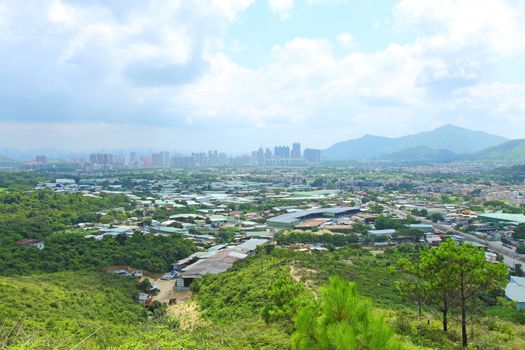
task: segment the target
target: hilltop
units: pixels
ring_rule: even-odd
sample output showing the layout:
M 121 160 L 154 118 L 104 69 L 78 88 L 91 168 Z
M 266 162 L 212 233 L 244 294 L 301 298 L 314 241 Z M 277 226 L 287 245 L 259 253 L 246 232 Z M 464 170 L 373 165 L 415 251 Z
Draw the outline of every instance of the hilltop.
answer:
M 456 154 L 466 154 L 475 152 L 504 143 L 509 139 L 481 131 L 476 131 L 447 124 L 431 131 L 418 133 L 397 138 L 392 138 L 370 135 L 366 135 L 360 138 L 337 143 L 322 152 L 327 160 L 364 160 L 384 156 L 392 153 L 410 149 L 423 147 L 438 150 L 443 150 L 452 152 Z
M 482 161 L 488 161 L 506 163 L 525 163 L 525 139 L 519 139 L 515 140 L 512 140 L 496 146 L 488 148 L 478 152 L 471 154 L 465 158 L 469 160 Z
M 431 163 L 446 163 L 451 162 L 457 159 L 457 155 L 451 151 L 442 149 L 438 150 L 423 146 L 419 146 L 417 147 L 409 148 L 404 150 L 382 155 L 374 159 L 381 162 L 396 163 L 402 163 L 406 165 L 412 164 Z

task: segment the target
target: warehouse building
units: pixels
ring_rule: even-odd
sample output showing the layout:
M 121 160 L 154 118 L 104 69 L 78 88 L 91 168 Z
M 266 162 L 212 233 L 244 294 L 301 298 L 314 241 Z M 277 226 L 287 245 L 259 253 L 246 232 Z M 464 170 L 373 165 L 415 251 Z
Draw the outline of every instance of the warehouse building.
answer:
M 268 219 L 266 223 L 269 226 L 276 228 L 292 228 L 301 222 L 309 219 L 322 218 L 329 218 L 345 216 L 356 214 L 360 211 L 360 207 L 333 207 L 329 208 L 323 208 L 307 210 L 286 214 L 281 215 Z

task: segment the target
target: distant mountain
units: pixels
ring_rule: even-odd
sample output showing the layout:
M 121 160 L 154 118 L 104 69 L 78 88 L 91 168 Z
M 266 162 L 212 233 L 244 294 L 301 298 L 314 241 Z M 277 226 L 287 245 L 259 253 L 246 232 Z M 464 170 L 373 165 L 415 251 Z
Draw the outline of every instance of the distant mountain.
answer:
M 419 146 L 379 156 L 373 159 L 374 161 L 400 164 L 398 163 L 411 164 L 417 164 L 446 163 L 451 162 L 457 159 L 457 155 L 453 152 L 448 150 L 437 150 L 424 146 Z
M 8 158 L 0 154 L 0 166 L 7 166 L 14 165 L 16 162 L 11 159 Z
M 525 139 L 519 139 L 515 140 L 512 140 L 496 146 L 485 149 L 481 151 L 470 154 L 463 157 L 462 158 L 466 160 L 481 161 L 485 161 L 507 163 L 525 163 Z
M 397 138 L 391 138 L 367 135 L 360 138 L 337 143 L 322 152 L 324 156 L 327 160 L 363 160 L 413 148 L 422 147 L 431 148 L 435 150 L 445 150 L 453 152 L 457 154 L 465 154 L 474 152 L 506 142 L 509 139 L 480 131 L 476 131 L 451 125 L 445 125 L 431 131 L 418 133 Z

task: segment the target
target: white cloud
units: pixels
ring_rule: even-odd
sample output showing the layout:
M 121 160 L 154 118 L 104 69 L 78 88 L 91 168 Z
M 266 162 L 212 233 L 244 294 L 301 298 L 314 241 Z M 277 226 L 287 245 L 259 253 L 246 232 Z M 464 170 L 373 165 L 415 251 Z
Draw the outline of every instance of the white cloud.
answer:
M 282 20 L 284 20 L 288 18 L 289 17 L 294 5 L 294 0 L 268 0 L 268 5 L 273 12 L 279 15 Z
M 0 4 L 0 28 L 10 28 L 0 34 L 0 56 L 5 69 L 0 71 L 0 87 L 9 93 L 0 94 L 0 121 L 24 123 L 45 122 L 63 123 L 90 122 L 94 131 L 99 122 L 136 125 L 166 125 L 182 130 L 214 130 L 225 133 L 238 129 L 249 130 L 252 138 L 264 132 L 275 138 L 275 130 L 315 132 L 332 141 L 370 132 L 389 135 L 409 132 L 460 120 L 464 126 L 477 127 L 481 125 L 507 127 L 496 118 L 514 123 L 525 121 L 525 85 L 492 81 L 488 73 L 501 59 L 525 51 L 523 17 L 525 12 L 522 6 L 506 1 L 454 1 L 400 0 L 395 14 L 398 25 L 419 34 L 415 40 L 402 44 L 392 43 L 375 52 L 345 51 L 340 46 L 355 48 L 355 38 L 348 32 L 339 33 L 336 43 L 332 38 L 317 39 L 298 37 L 272 47 L 270 63 L 254 68 L 244 67 L 225 54 L 223 40 L 229 26 L 254 1 L 212 0 L 199 2 L 142 0 L 123 5 L 120 1 L 97 2 L 45 1 Z M 270 1 L 268 5 L 284 18 L 293 10 L 293 1 Z M 9 44 L 2 44 L 2 35 L 9 38 Z
M 355 39 L 350 33 L 344 32 L 342 33 L 340 33 L 337 37 L 337 41 L 344 47 L 355 47 L 357 44 Z
M 397 7 L 398 19 L 418 30 L 422 36 L 428 39 L 429 48 L 450 50 L 456 48 L 462 48 L 466 46 L 480 50 L 485 50 L 484 54 L 507 54 L 517 50 L 523 50 L 525 46 L 525 15 L 524 11 L 525 2 L 521 0 L 489 0 L 485 1 L 465 0 L 442 0 L 438 1 L 426 0 L 401 0 Z

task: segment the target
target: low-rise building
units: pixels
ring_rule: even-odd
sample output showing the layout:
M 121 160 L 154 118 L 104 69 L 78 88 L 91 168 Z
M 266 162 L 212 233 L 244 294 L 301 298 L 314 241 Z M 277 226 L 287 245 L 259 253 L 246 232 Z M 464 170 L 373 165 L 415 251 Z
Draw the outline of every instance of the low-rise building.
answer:
M 516 308 L 519 310 L 525 310 L 525 277 L 510 276 L 510 280 L 505 289 L 505 297 L 510 300 L 516 303 Z
M 16 241 L 16 244 L 20 246 L 33 246 L 41 250 L 44 249 L 45 245 L 44 242 L 36 239 L 24 239 Z

